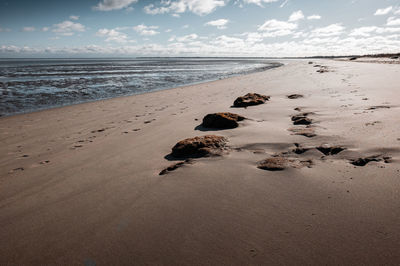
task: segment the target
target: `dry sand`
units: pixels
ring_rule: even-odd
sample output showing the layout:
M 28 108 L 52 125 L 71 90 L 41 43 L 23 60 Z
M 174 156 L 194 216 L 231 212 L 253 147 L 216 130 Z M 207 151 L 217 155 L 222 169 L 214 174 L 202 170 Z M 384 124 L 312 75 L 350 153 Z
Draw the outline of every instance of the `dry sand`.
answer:
M 400 152 L 399 94 L 400 68 L 396 65 L 316 60 L 329 72 L 317 73 L 318 68 L 305 61 L 287 61 L 284 67 L 244 76 L 148 94 L 77 105 L 0 119 L 0 265 L 264 265 L 398 265 L 400 261 Z M 176 142 L 185 138 L 208 134 L 215 134 L 228 137 L 230 149 L 223 156 L 198 159 L 162 176 L 157 175 L 164 168 L 174 163 L 164 158 Z M 205 115 L 212 112 L 232 112 L 248 117 L 237 129 L 206 132 L 195 130 Z M 311 167 L 291 168 L 281 171 L 265 171 L 257 168 L 257 162 L 283 152 L 295 161 L 312 160 Z M 309 113 L 316 136 L 311 138 L 295 134 L 288 129 L 306 127 L 292 125 L 291 116 L 299 113 L 295 107 Z M 267 104 L 246 108 L 230 108 L 235 98 L 250 92 L 272 96 Z M 322 144 L 339 145 L 347 149 L 338 154 L 326 156 L 314 148 Z M 371 162 L 362 167 L 350 164 L 350 159 L 377 155 L 380 162 Z M 311 149 L 301 155 L 291 153 L 295 142 Z M 288 94 L 303 94 L 304 98 L 288 99 Z M 388 108 L 369 108 L 382 105 Z

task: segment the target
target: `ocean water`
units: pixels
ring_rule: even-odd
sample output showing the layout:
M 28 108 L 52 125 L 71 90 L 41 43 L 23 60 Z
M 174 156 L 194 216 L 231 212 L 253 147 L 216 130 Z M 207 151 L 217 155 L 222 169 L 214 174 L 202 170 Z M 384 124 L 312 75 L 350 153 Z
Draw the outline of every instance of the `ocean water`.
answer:
M 208 81 L 221 79 L 233 76 L 265 70 L 282 65 L 279 63 L 273 62 L 266 59 L 208 58 L 142 58 L 138 59 L 0 59 L 0 116 L 22 113 L 85 102 L 122 96 L 138 94 Z

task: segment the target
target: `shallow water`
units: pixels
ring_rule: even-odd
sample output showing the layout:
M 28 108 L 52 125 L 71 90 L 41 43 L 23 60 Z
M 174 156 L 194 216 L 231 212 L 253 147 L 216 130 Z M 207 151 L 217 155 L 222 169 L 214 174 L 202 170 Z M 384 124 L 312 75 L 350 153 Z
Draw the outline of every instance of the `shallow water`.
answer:
M 281 65 L 265 59 L 205 58 L 155 58 L 141 59 L 10 59 L 0 59 L 0 116 L 28 112 L 79 103 L 122 96 L 138 94 L 180 86 L 225 78 L 232 76 L 266 70 Z

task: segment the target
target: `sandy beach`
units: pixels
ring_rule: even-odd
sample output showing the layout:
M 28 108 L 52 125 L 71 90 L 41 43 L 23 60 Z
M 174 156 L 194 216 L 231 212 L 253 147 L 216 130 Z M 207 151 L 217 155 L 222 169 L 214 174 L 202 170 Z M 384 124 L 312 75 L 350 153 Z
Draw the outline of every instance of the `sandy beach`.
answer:
M 400 125 L 398 121 L 400 101 L 399 93 L 400 69 L 398 64 L 361 63 L 329 60 L 287 60 L 284 66 L 266 71 L 207 83 L 133 96 L 81 104 L 32 113 L 0 118 L 0 265 L 396 265 L 400 264 L 400 163 Z M 209 134 L 227 137 L 228 145 L 222 156 L 199 158 L 165 175 L 158 174 L 176 161 L 167 156 L 177 142 L 186 138 Z M 204 116 L 216 112 L 231 112 L 247 117 L 236 129 L 206 131 L 199 126 Z M 309 162 L 305 167 L 289 167 L 281 171 L 270 171 L 257 168 L 258 162 L 275 155 L 283 155 L 297 162 Z M 236 98 L 250 92 L 271 96 L 265 104 L 243 108 L 230 108 Z M 293 125 L 291 116 L 305 112 L 312 121 L 311 126 Z M 317 147 L 338 147 L 344 149 L 336 154 L 323 154 Z M 371 159 L 363 166 L 352 165 L 360 159 Z M 310 129 L 316 136 L 294 135 Z M 296 144 L 306 149 L 301 153 L 295 153 Z M 290 94 L 300 94 L 305 97 L 289 99 Z

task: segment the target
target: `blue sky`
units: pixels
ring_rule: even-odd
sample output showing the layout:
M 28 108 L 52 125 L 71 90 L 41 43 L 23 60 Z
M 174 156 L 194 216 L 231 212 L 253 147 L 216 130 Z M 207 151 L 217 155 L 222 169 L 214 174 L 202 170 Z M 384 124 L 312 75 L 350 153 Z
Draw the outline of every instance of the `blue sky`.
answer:
M 89 57 L 102 56 L 106 57 L 135 56 L 300 56 L 358 54 L 388 52 L 400 52 L 400 0 L 222 0 L 68 0 L 0 0 L 0 57 Z

